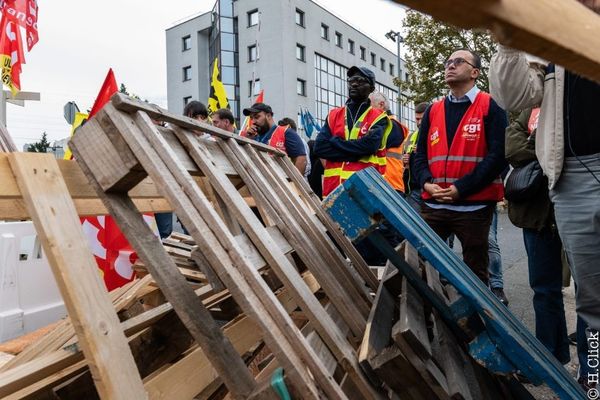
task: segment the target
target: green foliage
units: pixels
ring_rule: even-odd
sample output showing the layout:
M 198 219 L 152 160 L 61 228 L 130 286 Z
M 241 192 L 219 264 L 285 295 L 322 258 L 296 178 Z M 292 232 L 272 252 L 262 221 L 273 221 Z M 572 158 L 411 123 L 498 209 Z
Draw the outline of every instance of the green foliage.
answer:
M 476 85 L 482 90 L 489 91 L 489 87 L 487 74 L 490 60 L 496 49 L 496 44 L 486 31 L 460 29 L 437 21 L 429 16 L 413 10 L 408 10 L 403 25 L 405 36 L 404 45 L 407 52 L 407 66 L 409 79 L 401 82 L 403 92 L 410 93 L 409 99 L 417 103 L 424 101 L 430 101 L 447 93 L 448 89 L 444 80 L 444 72 L 443 63 L 457 48 L 466 48 L 476 52 L 482 57 L 482 68 Z
M 47 139 L 47 135 L 46 132 L 43 132 L 40 141 L 36 142 L 27 146 L 27 152 L 31 152 L 46 153 L 49 148 L 50 148 L 50 144 Z
M 131 93 L 129 93 L 127 88 L 125 84 L 123 83 L 121 83 L 119 90 L 119 92 L 138 100 L 142 100 L 141 99 L 138 95 Z M 145 100 L 143 101 L 147 102 L 149 101 Z

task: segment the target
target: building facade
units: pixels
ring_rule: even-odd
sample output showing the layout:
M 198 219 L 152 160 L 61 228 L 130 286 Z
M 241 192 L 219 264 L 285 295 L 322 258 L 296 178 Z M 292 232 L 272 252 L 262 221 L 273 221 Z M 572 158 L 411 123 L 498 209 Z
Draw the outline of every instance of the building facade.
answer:
M 389 97 L 392 113 L 398 115 L 397 104 L 398 91 L 392 79 L 398 75 L 397 55 L 311 0 L 292 0 L 281 2 L 262 0 L 217 0 L 212 11 L 187 20 L 166 30 L 168 107 L 172 112 L 181 113 L 185 104 L 191 100 L 207 101 L 210 91 L 210 82 L 214 59 L 219 58 L 220 76 L 228 95 L 230 107 L 238 119 L 243 108 L 250 106 L 260 90 L 264 90 L 264 101 L 273 108 L 275 120 L 287 117 L 297 119 L 301 108 L 309 110 L 321 125 L 331 108 L 343 105 L 347 97 L 346 70 L 354 65 L 369 67 L 376 75 L 378 89 Z M 402 101 L 402 119 L 411 130 L 415 128 L 413 104 Z

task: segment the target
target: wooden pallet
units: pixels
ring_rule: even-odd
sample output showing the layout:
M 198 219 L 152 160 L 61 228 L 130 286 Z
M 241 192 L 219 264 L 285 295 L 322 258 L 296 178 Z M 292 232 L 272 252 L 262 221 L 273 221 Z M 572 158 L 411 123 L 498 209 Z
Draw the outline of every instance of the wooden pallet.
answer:
M 560 396 L 566 398 L 584 398 L 584 394 L 577 383 L 556 359 L 491 292 L 427 225 L 405 200 L 396 194 L 376 171 L 370 168 L 356 173 L 324 200 L 325 207 L 352 240 L 359 240 L 366 235 L 380 251 L 384 253 L 424 300 L 431 304 L 439 316 L 456 335 L 468 341 L 470 355 L 489 370 L 500 375 L 522 374 L 535 384 L 545 383 Z M 374 217 L 386 219 L 391 226 L 417 249 L 419 255 L 430 263 L 449 283 L 460 296 L 450 304 L 433 288 L 426 284 L 415 270 L 373 229 L 376 225 Z
M 459 340 L 436 311 L 429 306 L 401 273 L 392 264 L 388 263 L 368 320 L 368 328 L 363 339 L 359 354 L 359 361 L 362 366 L 372 371 L 378 383 L 388 388 L 401 398 L 416 399 L 515 399 L 501 381 L 478 365 L 465 351 L 467 344 Z M 441 283 L 436 270 L 419 258 L 415 249 L 408 242 L 403 242 L 397 252 L 446 303 L 452 303 Z M 531 398 L 525 396 L 517 398 Z
M 350 243 L 317 204 L 315 198 L 289 160 L 273 149 L 229 134 L 147 104 L 117 94 L 109 105 L 77 132 L 70 145 L 82 169 L 106 207 L 113 216 L 172 307 L 207 357 L 233 397 L 244 398 L 263 395 L 262 386 L 250 373 L 232 345 L 214 323 L 209 310 L 201 304 L 174 262 L 141 219 L 130 197 L 130 190 L 149 177 L 168 201 L 194 240 L 202 259 L 194 261 L 205 268 L 204 275 L 211 284 L 218 284 L 209 275 L 209 270 L 221 282 L 247 317 L 259 328 L 262 338 L 284 370 L 289 385 L 301 398 L 379 398 L 380 394 L 371 387 L 357 363 L 355 347 L 363 333 L 371 305 L 370 288 L 376 288 L 376 279 Z M 309 340 L 296 325 L 264 279 L 248 253 L 256 253 L 283 285 L 316 334 Z M 336 317 L 324 307 L 301 277 L 300 270 L 307 270 L 315 279 Z M 248 205 L 242 187 L 252 196 L 260 214 L 259 219 Z M 191 130 L 205 130 L 214 135 L 212 140 L 200 139 Z M 159 131 L 150 119 L 169 122 L 171 129 Z M 284 240 L 295 253 L 294 259 L 280 248 L 278 241 Z M 334 236 L 346 254 L 342 254 L 326 234 Z

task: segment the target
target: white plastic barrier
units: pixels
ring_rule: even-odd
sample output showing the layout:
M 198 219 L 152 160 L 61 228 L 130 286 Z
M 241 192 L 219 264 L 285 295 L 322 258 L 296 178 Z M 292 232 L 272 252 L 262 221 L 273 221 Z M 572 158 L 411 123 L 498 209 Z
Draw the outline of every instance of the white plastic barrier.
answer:
M 43 252 L 32 222 L 0 222 L 0 343 L 33 331 L 63 318 L 67 313 L 53 275 Z

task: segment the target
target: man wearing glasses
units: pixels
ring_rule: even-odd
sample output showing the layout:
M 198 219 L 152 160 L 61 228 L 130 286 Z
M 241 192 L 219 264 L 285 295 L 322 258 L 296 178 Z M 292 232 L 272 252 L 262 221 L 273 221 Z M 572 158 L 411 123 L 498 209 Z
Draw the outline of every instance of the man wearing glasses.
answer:
M 503 198 L 503 185 L 499 175 L 506 166 L 504 154 L 504 135 L 507 124 L 507 115 L 487 93 L 480 91 L 475 84 L 481 70 L 481 58 L 475 53 L 465 48 L 453 53 L 444 63 L 445 80 L 450 90 L 449 95 L 433 104 L 425 111 L 419 132 L 414 168 L 415 176 L 423 190 L 421 212 L 423 218 L 444 241 L 453 233 L 461 242 L 464 261 L 487 286 L 489 280 L 488 265 L 488 236 L 495 204 Z
M 386 167 L 386 147 L 400 146 L 403 138 L 399 135 L 390 135 L 392 125 L 390 120 L 384 111 L 371 107 L 369 98 L 369 94 L 375 90 L 375 75 L 369 68 L 352 66 L 347 73 L 349 98 L 345 106 L 332 109 L 329 113 L 327 119 L 316 140 L 314 148 L 315 155 L 324 160 L 323 196 L 326 196 L 355 172 L 373 166 L 383 175 Z

